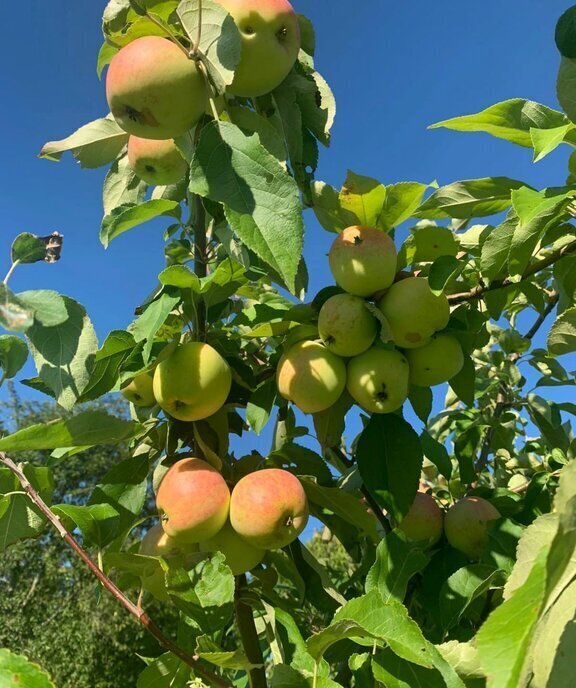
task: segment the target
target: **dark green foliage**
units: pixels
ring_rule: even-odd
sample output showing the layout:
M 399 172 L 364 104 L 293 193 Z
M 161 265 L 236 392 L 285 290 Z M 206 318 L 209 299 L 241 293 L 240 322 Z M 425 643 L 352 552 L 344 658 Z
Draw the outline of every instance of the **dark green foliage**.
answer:
M 568 58 L 576 58 L 576 6 L 571 6 L 560 18 L 556 26 L 555 37 L 555 41 L 558 49 L 562 56 Z

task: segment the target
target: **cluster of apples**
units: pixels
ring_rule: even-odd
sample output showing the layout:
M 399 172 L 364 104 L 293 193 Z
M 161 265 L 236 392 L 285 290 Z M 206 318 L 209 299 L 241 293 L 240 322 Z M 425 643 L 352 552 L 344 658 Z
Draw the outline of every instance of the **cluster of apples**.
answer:
M 157 506 L 162 522 L 149 530 L 141 544 L 140 553 L 151 556 L 161 556 L 168 561 L 179 556 L 185 567 L 188 556 L 198 552 L 222 552 L 233 574 L 238 575 L 248 572 L 261 562 L 266 551 L 285 547 L 295 540 L 306 526 L 309 514 L 307 498 L 301 482 L 291 473 L 282 469 L 270 468 L 252 472 L 239 480 L 231 491 L 221 473 L 199 458 L 184 458 L 170 467 L 161 482 L 156 495 Z M 163 575 L 159 582 L 157 572 L 143 581 L 143 587 L 156 594 L 164 590 Z
M 277 381 L 279 393 L 306 413 L 318 413 L 331 407 L 346 389 L 358 405 L 369 413 L 389 413 L 401 408 L 408 395 L 410 385 L 430 387 L 448 381 L 460 371 L 464 363 L 464 354 L 456 337 L 440 332 L 449 324 L 450 308 L 446 295 L 433 293 L 425 277 L 397 275 L 397 255 L 394 243 L 388 234 L 378 229 L 364 226 L 352 226 L 343 230 L 334 241 L 329 253 L 330 268 L 338 286 L 346 292 L 329 297 L 319 310 L 318 325 L 319 340 L 300 341 L 286 351 L 278 366 Z M 377 338 L 379 326 L 385 329 L 385 337 Z M 383 343 L 387 337 L 395 346 Z
M 480 497 L 467 496 L 454 503 L 445 514 L 430 493 L 419 491 L 409 511 L 398 526 L 411 541 L 426 541 L 429 546 L 436 544 L 444 532 L 450 545 L 475 561 L 480 559 L 487 545 L 490 522 L 498 519 L 501 515 L 490 502 Z
M 210 93 L 205 70 L 198 57 L 169 39 L 156 36 L 145 36 L 136 39 L 121 49 L 111 60 L 106 79 L 106 93 L 111 112 L 118 125 L 130 135 L 128 146 L 128 160 L 136 175 L 149 184 L 164 185 L 177 183 L 186 175 L 187 165 L 173 139 L 183 135 L 195 126 L 207 110 Z M 300 32 L 298 18 L 288 0 L 217 0 L 235 21 L 241 37 L 241 56 L 231 84 L 227 90 L 230 95 L 245 98 L 261 96 L 274 90 L 286 77 L 295 63 L 300 49 Z

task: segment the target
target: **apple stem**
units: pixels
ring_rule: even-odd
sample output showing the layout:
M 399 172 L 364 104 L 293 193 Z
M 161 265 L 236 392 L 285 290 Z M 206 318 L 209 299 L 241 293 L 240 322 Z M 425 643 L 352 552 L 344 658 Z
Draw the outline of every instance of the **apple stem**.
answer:
M 27 496 L 46 519 L 89 569 L 102 585 L 158 642 L 162 646 L 180 659 L 211 685 L 221 688 L 233 688 L 229 682 L 206 669 L 199 662 L 199 658 L 189 654 L 164 635 L 162 631 L 138 605 L 133 603 L 98 566 L 67 530 L 58 516 L 54 514 L 26 477 L 21 467 L 6 455 L 0 451 L 0 463 L 7 467 L 18 479 Z
M 267 682 L 262 651 L 255 624 L 252 609 L 247 603 L 242 600 L 243 591 L 247 588 L 247 580 L 244 573 L 236 577 L 236 587 L 234 604 L 236 620 L 243 648 L 248 659 L 255 667 L 249 671 L 249 684 L 250 688 L 267 688 Z
M 185 54 L 188 59 L 191 59 L 187 49 L 182 44 L 178 38 L 171 30 L 169 26 L 162 21 L 159 20 L 155 15 L 150 13 L 147 10 L 146 16 L 149 20 L 161 29 L 162 29 L 168 38 L 179 47 L 180 50 Z
M 12 263 L 12 264 L 10 268 L 3 281 L 3 285 L 6 286 L 11 276 L 16 268 L 20 263 L 20 262 L 21 261 L 17 260 Z

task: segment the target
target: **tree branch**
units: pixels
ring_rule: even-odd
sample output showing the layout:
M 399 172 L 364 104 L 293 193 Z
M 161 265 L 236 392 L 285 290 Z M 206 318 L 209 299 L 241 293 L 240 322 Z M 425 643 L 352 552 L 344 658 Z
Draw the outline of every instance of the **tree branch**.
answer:
M 251 664 L 257 665 L 249 671 L 249 682 L 250 688 L 267 688 L 267 682 L 262 652 L 258 636 L 255 625 L 253 613 L 251 607 L 242 600 L 242 594 L 247 585 L 246 575 L 243 574 L 236 577 L 236 587 L 234 604 L 236 620 L 239 631 L 242 644 L 246 655 Z
M 390 524 L 382 509 L 365 484 L 363 483 L 360 489 L 366 501 L 373 512 L 375 517 L 379 522 L 385 533 L 391 532 L 392 529 Z M 355 465 L 354 461 L 347 456 L 339 447 L 331 447 L 330 449 L 346 467 L 350 468 Z
M 506 287 L 517 283 L 506 277 L 506 279 L 495 281 L 489 285 L 480 285 L 466 292 L 447 295 L 448 300 L 452 306 L 463 302 L 480 299 L 485 293 Z M 529 266 L 522 275 L 520 282 L 553 265 L 562 258 L 575 252 L 576 250 L 576 240 L 555 251 L 549 256 Z
M 51 510 L 28 480 L 20 467 L 4 453 L 0 452 L 0 462 L 8 468 L 17 478 L 29 498 L 52 526 L 90 570 L 103 586 L 117 601 L 122 606 L 165 648 L 194 670 L 201 677 L 211 685 L 221 688 L 232 688 L 230 683 L 206 669 L 200 664 L 198 658 L 190 655 L 165 636 L 158 626 L 153 622 L 145 612 L 131 601 L 96 564 L 87 553 L 76 541 L 58 518 Z

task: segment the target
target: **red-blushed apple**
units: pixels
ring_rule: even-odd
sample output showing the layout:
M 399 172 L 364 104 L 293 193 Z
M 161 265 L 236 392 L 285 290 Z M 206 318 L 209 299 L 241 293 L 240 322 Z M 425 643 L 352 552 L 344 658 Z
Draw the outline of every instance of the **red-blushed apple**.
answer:
M 210 539 L 199 544 L 199 548 L 201 552 L 222 552 L 226 558 L 226 563 L 230 568 L 235 576 L 248 572 L 261 562 L 266 551 L 254 546 L 240 536 L 236 532 L 228 522 L 217 534 Z
M 212 347 L 205 343 L 191 342 L 179 346 L 166 358 L 159 362 L 154 373 L 153 389 L 156 400 L 162 409 L 171 416 L 183 421 L 192 421 L 204 419 L 216 413 L 225 403 L 231 388 L 232 377 L 230 367 L 223 357 Z
M 397 263 L 397 254 L 393 241 L 387 233 L 375 228 L 363 226 L 352 226 L 343 230 L 334 241 L 329 253 L 329 263 L 331 271 L 337 284 L 346 291 L 357 296 L 367 297 L 388 288 L 393 282 L 395 276 Z
M 128 384 L 121 388 L 121 394 L 136 407 L 149 407 L 155 405 L 156 402 L 153 391 L 153 377 L 152 373 L 145 372 L 134 377 Z
M 288 0 L 217 0 L 233 18 L 239 30 L 242 44 L 241 59 L 236 69 L 233 81 L 228 90 L 231 94 L 243 97 L 254 97 L 263 95 L 273 90 L 283 82 L 296 62 L 300 48 L 300 31 L 298 17 Z
M 460 372 L 464 364 L 464 356 L 462 348 L 458 340 L 447 334 L 439 334 L 432 337 L 429 343 L 416 349 L 409 349 L 405 353 L 410 369 L 410 382 L 416 386 L 431 387 L 442 383 L 451 379 Z
M 490 502 L 480 497 L 468 496 L 455 503 L 448 511 L 445 518 L 444 528 L 447 539 L 451 546 L 467 555 L 471 559 L 480 559 L 488 544 L 488 524 L 492 521 L 500 518 L 500 513 Z
M 230 501 L 230 491 L 222 475 L 205 461 L 197 458 L 186 458 L 175 463 L 166 473 L 159 486 L 156 498 L 156 502 L 164 532 L 179 543 L 197 543 L 210 539 L 225 525 L 228 516 Z
M 329 298 L 323 305 L 319 313 L 318 324 L 319 335 L 327 349 L 338 356 L 349 357 L 358 355 L 370 348 L 376 338 L 377 330 L 376 320 L 368 310 L 364 299 L 350 294 L 338 294 Z
M 431 290 L 427 279 L 422 277 L 411 277 L 394 283 L 379 301 L 379 307 L 388 323 L 395 344 L 402 348 L 416 348 L 428 344 L 433 334 L 447 326 L 450 316 L 450 309 L 448 301 L 444 294 L 436 295 Z
M 398 351 L 385 349 L 375 346 L 364 353 L 351 359 L 348 364 L 346 386 L 350 394 L 359 406 L 371 413 L 390 413 L 400 408 L 408 396 L 409 381 L 409 369 L 407 359 Z
M 309 515 L 308 503 L 305 491 L 299 479 L 291 473 L 282 469 L 264 469 L 249 474 L 241 479 L 233 489 L 230 505 L 230 522 L 232 527 L 242 538 L 255 547 L 263 549 L 277 549 L 286 546 L 295 540 L 304 529 L 307 523 Z
M 203 76 L 192 59 L 188 59 L 182 50 L 170 40 L 156 36 L 144 36 L 136 39 L 121 49 L 111 60 L 106 77 L 106 93 L 111 112 L 119 126 L 130 134 L 149 139 L 171 139 L 184 134 L 195 125 L 205 112 L 208 96 L 207 87 Z
M 299 409 L 306 413 L 317 413 L 325 410 L 334 404 L 344 391 L 346 380 L 346 368 L 344 362 L 320 343 L 307 340 L 296 343 L 282 356 L 277 369 L 277 382 L 278 390 L 282 397 L 293 402 Z
M 413 503 L 410 509 L 398 526 L 410 540 L 417 541 L 427 541 L 430 546 L 436 544 L 442 535 L 443 529 L 444 514 L 434 499 L 430 494 L 423 492 L 417 492 Z
M 184 177 L 188 169 L 188 165 L 172 139 L 164 140 L 158 140 L 146 139 L 130 135 L 127 150 L 129 164 L 139 178 L 151 185 L 163 185 L 176 184 Z

